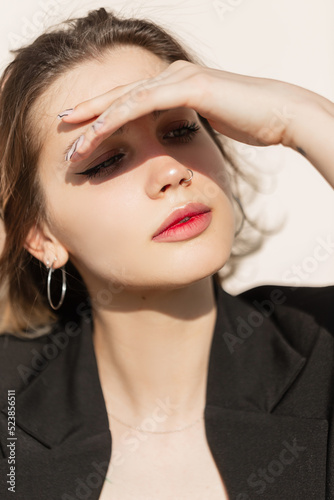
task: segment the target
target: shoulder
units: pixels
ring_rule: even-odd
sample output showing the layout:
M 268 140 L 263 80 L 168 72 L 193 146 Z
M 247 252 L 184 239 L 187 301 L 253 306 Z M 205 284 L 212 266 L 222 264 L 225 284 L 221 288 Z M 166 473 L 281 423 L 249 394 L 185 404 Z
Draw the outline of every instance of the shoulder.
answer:
M 278 316 L 287 315 L 300 319 L 310 319 L 330 332 L 334 335 L 334 310 L 333 306 L 334 300 L 334 286 L 312 287 L 292 287 L 277 285 L 266 285 L 256 287 L 241 293 L 238 297 L 250 303 L 264 314 L 272 314 L 274 318 Z
M 31 358 L 33 354 L 41 350 L 50 340 L 50 335 L 43 335 L 37 338 L 21 337 L 14 334 L 6 334 L 0 334 L 0 367 L 1 379 L 5 373 L 10 373 L 14 374 L 19 363 L 27 363 Z
M 14 390 L 17 394 L 23 389 L 50 364 L 50 362 L 59 356 L 59 355 L 69 343 L 78 334 L 78 323 L 73 321 L 66 321 L 59 319 L 51 328 L 49 333 L 33 338 L 27 336 L 23 338 L 13 334 L 0 334 L 0 409 L 7 396 L 8 390 Z
M 279 285 L 263 285 L 252 288 L 237 295 L 231 295 L 224 291 L 220 294 L 218 286 L 218 300 L 222 305 L 220 309 L 220 316 L 225 315 L 228 319 L 230 326 L 223 334 L 230 339 L 232 344 L 231 349 L 235 350 L 240 344 L 247 350 L 252 349 L 256 353 L 269 348 L 268 343 L 272 342 L 277 345 L 277 339 L 285 343 L 306 359 L 310 356 L 316 343 L 329 351 L 333 351 L 334 337 L 334 316 L 332 307 L 334 296 L 334 286 L 316 287 L 290 287 Z M 270 339 L 274 330 L 276 340 Z
M 330 405 L 330 396 L 333 392 L 334 345 L 333 315 L 332 308 L 334 287 L 306 287 L 294 288 L 271 285 L 257 287 L 235 296 L 223 292 L 218 302 L 219 320 L 219 329 L 215 360 L 215 372 L 227 371 L 233 390 L 230 399 L 236 398 L 236 405 L 240 406 L 239 400 L 248 407 L 252 405 L 263 409 L 301 417 L 327 418 Z
M 26 339 L 20 338 L 13 334 L 0 334 L 0 409 L 5 404 L 8 391 L 13 389 L 17 394 L 25 385 L 24 377 L 22 377 L 22 370 L 26 373 L 33 370 L 32 363 L 34 353 L 38 353 L 43 345 L 47 342 L 47 337 L 45 336 L 35 339 Z
M 318 341 L 332 350 L 334 338 L 334 286 L 314 287 L 290 287 L 278 285 L 265 285 L 253 288 L 242 293 L 237 296 L 240 300 L 258 314 L 268 319 L 278 328 L 285 340 L 302 354 L 307 356 L 312 351 L 314 344 Z

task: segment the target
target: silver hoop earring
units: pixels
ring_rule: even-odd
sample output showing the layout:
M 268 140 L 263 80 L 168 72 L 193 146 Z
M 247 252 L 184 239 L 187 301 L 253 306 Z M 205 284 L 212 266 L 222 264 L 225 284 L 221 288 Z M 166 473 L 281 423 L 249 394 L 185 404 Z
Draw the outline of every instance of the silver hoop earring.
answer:
M 194 175 L 192 170 L 188 168 L 187 169 L 190 173 L 190 177 L 187 179 L 182 179 L 182 182 L 188 183 L 192 180 L 193 176 Z
M 235 201 L 237 203 L 242 215 L 242 219 L 238 229 L 237 230 L 234 235 L 235 237 L 239 235 L 243 227 L 245 219 L 245 215 L 243 207 L 239 198 L 232 194 L 233 198 Z
M 61 296 L 59 301 L 57 305 L 55 306 L 52 301 L 51 296 L 51 282 L 52 274 L 54 270 L 53 266 L 53 262 L 50 267 L 48 261 L 47 263 L 48 274 L 47 281 L 47 295 L 48 301 L 52 309 L 57 310 L 60 308 L 63 303 L 65 297 L 67 285 L 66 282 L 66 275 L 64 267 L 61 268 L 62 274 L 62 283 Z

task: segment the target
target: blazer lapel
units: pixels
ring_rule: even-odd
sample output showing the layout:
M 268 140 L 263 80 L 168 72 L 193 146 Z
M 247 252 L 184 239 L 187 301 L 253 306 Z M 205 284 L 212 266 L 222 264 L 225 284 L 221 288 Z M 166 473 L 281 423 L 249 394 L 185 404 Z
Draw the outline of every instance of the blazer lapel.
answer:
M 224 291 L 219 286 L 215 286 L 215 291 L 217 303 L 217 318 L 211 348 L 209 363 L 207 391 L 207 404 L 212 405 L 243 410 L 271 412 L 304 366 L 306 359 L 302 356 L 287 343 L 281 333 L 272 321 L 259 313 L 252 306 L 238 297 L 232 297 Z
M 216 325 L 212 342 L 209 363 L 205 420 L 206 434 L 210 448 L 228 491 L 230 500 L 248 500 L 259 497 L 281 500 L 289 497 L 295 500 L 309 498 L 310 490 L 316 499 L 325 498 L 326 473 L 327 421 L 323 419 L 309 419 L 286 415 L 275 414 L 275 409 L 303 369 L 307 360 L 289 345 L 273 322 L 257 313 L 252 306 L 238 297 L 231 297 L 216 284 L 215 289 L 218 308 Z
M 72 435 L 77 437 L 81 434 L 88 436 L 94 435 L 97 429 L 108 430 L 108 421 L 106 412 L 101 412 L 101 408 L 105 408 L 103 396 L 99 380 L 90 327 L 86 317 L 74 326 L 75 322 L 71 321 L 71 330 L 65 325 L 57 331 L 51 334 L 49 347 L 44 347 L 41 356 L 51 356 L 57 353 L 56 357 L 50 361 L 44 370 L 21 391 L 16 400 L 16 424 L 46 446 L 50 448 L 61 443 Z M 71 331 L 71 336 L 65 333 Z M 64 343 L 61 347 L 61 338 Z
M 280 500 L 285 499 L 302 500 L 306 498 L 325 499 L 326 485 L 327 421 L 318 419 L 301 419 L 294 417 L 277 416 L 269 414 L 226 409 L 208 406 L 205 412 L 207 439 L 218 468 L 221 474 L 229 494 L 229 500 L 248 500 L 256 498 L 264 498 L 272 500 Z
M 38 356 L 34 353 L 41 363 L 49 359 L 47 366 L 18 393 L 16 399 L 16 421 L 18 480 L 16 498 L 22 500 L 26 498 L 38 498 L 43 490 L 43 498 L 69 500 L 79 498 L 98 499 L 105 479 L 111 454 L 111 435 L 93 347 L 91 323 L 87 317 L 82 317 L 75 323 L 72 318 L 50 334 L 48 344 L 43 344 Z M 24 491 L 20 489 L 20 483 L 25 485 Z M 7 414 L 6 407 L 1 412 Z

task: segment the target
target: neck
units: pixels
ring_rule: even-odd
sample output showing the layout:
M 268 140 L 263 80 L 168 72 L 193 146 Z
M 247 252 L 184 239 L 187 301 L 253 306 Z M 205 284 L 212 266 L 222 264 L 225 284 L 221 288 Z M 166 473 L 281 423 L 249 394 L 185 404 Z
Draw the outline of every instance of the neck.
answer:
M 216 309 L 212 279 L 208 277 L 194 284 L 171 291 L 155 291 L 151 293 L 131 293 L 124 291 L 114 298 L 111 309 L 94 309 L 94 345 L 102 387 L 107 407 L 111 412 L 127 421 L 135 422 L 150 415 L 160 407 L 170 416 L 167 427 L 185 419 L 190 420 L 199 416 L 205 405 L 208 365 L 211 343 L 216 317 Z

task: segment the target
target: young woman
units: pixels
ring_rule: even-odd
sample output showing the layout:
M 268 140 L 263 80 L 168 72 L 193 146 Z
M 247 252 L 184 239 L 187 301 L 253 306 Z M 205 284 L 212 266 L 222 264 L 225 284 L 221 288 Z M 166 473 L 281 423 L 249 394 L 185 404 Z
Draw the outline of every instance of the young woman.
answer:
M 291 84 L 221 72 L 195 64 L 185 50 L 159 27 L 145 21 L 117 18 L 102 8 L 39 37 L 33 44 L 20 50 L 2 77 L 0 101 L 1 137 L 1 210 L 7 237 L 0 261 L 2 287 L 1 386 L 1 498 L 36 499 L 176 499 L 334 499 L 332 417 L 333 373 L 333 319 L 330 312 L 334 287 L 301 290 L 275 286 L 259 287 L 236 297 L 229 296 L 212 277 L 229 261 L 236 234 L 241 231 L 243 208 L 232 188 L 230 161 L 218 134 L 250 144 L 259 145 L 282 144 L 303 153 L 328 182 L 334 185 L 333 155 L 334 105 L 323 97 Z M 285 108 L 289 113 L 289 122 L 276 122 L 274 110 Z

